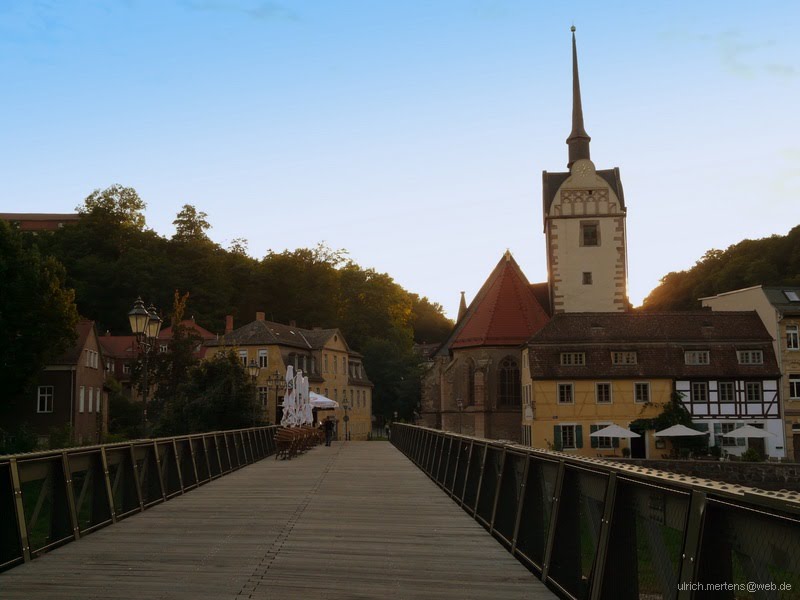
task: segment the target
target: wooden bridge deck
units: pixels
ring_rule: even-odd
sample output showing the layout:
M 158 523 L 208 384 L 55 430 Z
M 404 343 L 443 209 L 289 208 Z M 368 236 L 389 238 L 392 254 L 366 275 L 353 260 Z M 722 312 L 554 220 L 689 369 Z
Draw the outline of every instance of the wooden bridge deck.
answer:
M 93 534 L 0 575 L 0 596 L 3 600 L 182 599 L 241 600 L 245 599 L 484 598 L 554 598 L 552 593 L 394 447 L 382 442 L 335 442 L 331 448 L 321 446 L 289 462 L 266 459 Z

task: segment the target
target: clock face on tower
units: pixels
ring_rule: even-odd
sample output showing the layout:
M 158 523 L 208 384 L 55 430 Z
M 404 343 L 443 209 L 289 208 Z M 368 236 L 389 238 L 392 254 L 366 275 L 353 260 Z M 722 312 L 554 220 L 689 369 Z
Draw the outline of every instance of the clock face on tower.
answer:
M 590 161 L 586 160 L 582 160 L 575 166 L 574 170 L 575 174 L 580 175 L 584 175 L 593 174 L 594 170 L 593 166 Z

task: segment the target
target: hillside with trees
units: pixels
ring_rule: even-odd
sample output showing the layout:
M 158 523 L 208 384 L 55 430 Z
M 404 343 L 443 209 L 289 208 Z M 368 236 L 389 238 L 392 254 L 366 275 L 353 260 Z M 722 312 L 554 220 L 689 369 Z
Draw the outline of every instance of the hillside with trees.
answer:
M 409 419 L 419 397 L 419 361 L 413 350 L 414 342 L 440 342 L 453 327 L 441 306 L 402 288 L 387 274 L 359 266 L 349 258 L 345 249 L 332 249 L 320 243 L 317 247 L 267 253 L 261 260 L 247 255 L 247 240 L 238 239 L 227 249 L 213 242 L 206 233 L 211 226 L 206 214 L 187 203 L 175 218 L 176 233 L 169 239 L 147 228 L 144 214 L 145 204 L 134 189 L 117 185 L 93 192 L 77 209 L 82 215 L 80 222 L 58 230 L 28 237 L 28 244 L 44 256 L 53 256 L 66 269 L 65 287 L 74 289 L 76 306 L 82 316 L 96 321 L 100 333 L 129 334 L 127 314 L 137 296 L 157 305 L 168 322 L 176 290 L 190 295 L 184 312 L 210 331 L 222 332 L 225 316 L 231 314 L 238 325 L 253 320 L 256 311 L 265 311 L 268 320 L 286 323 L 294 321 L 301 327 L 340 327 L 351 347 L 364 355 L 365 368 L 375 386 L 375 412 L 389 416 L 395 411 Z
M 687 310 L 700 308 L 699 298 L 757 285 L 783 285 L 800 286 L 800 226 L 796 226 L 785 236 L 776 235 L 756 240 L 744 240 L 724 250 L 711 249 L 689 270 L 669 273 L 660 280 L 660 284 L 644 300 L 642 309 L 650 311 Z

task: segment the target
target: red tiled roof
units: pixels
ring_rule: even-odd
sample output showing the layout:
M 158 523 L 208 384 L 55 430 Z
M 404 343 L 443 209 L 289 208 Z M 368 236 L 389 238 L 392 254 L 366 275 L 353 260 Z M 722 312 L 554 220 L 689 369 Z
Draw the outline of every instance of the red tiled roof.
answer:
M 537 300 L 535 290 L 529 283 L 510 253 L 506 252 L 469 307 L 461 322 L 457 326 L 450 348 L 459 348 L 481 346 L 517 346 L 525 342 L 548 322 L 549 315 Z
M 106 335 L 98 337 L 99 342 L 106 356 L 118 358 L 127 358 L 136 355 L 136 340 L 135 336 L 120 336 Z
M 192 329 L 204 340 L 216 339 L 217 335 L 200 326 L 192 319 L 185 319 L 180 322 L 180 324 L 183 328 Z M 171 339 L 173 327 L 169 326 L 162 329 L 159 333 L 158 339 Z
M 56 365 L 71 365 L 75 364 L 79 361 L 88 337 L 92 331 L 94 326 L 94 321 L 84 319 L 80 319 L 76 327 L 77 336 L 74 344 L 69 348 L 60 356 L 50 363 Z

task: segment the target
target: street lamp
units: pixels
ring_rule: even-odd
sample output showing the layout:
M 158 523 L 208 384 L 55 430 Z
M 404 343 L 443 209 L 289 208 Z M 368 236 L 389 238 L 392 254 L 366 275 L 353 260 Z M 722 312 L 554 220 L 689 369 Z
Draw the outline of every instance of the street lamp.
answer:
M 136 337 L 140 352 L 143 354 L 143 376 L 142 395 L 143 399 L 142 426 L 143 435 L 147 436 L 147 427 L 148 423 L 147 414 L 148 378 L 148 362 L 149 352 L 155 344 L 160 331 L 162 320 L 158 317 L 156 309 L 152 304 L 145 310 L 143 301 L 138 297 L 133 308 L 128 314 L 129 321 L 132 331 Z
M 256 416 L 256 412 L 259 404 L 258 399 L 258 388 L 256 384 L 258 376 L 260 371 L 260 367 L 253 358 L 251 359 L 248 365 L 247 369 L 250 376 L 253 381 L 255 389 L 255 401 L 253 407 L 253 425 L 255 428 L 257 419 Z
M 350 439 L 349 429 L 349 425 L 348 425 L 350 417 L 349 418 L 348 412 L 351 408 L 347 400 L 344 400 L 342 406 L 345 412 L 344 418 L 343 418 L 345 425 L 345 441 Z
M 457 406 L 459 413 L 459 434 L 463 433 L 462 432 L 462 424 L 463 404 L 461 399 L 459 398 L 457 401 Z
M 269 390 L 274 387 L 275 391 L 276 405 L 276 423 L 280 423 L 280 419 L 279 419 L 277 414 L 278 410 L 279 398 L 279 391 L 282 385 L 285 384 L 285 379 L 281 376 L 280 372 L 277 370 L 266 379 L 266 383 Z

